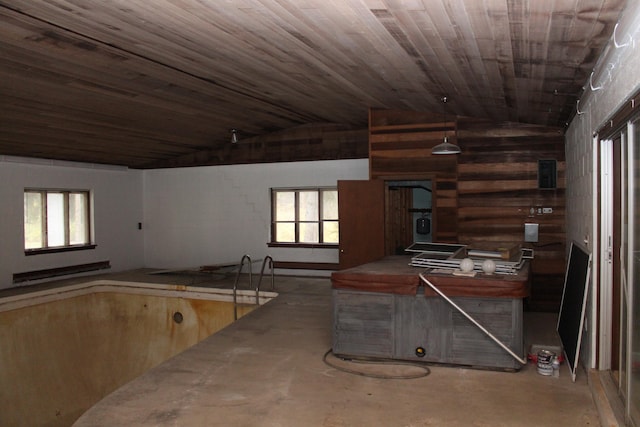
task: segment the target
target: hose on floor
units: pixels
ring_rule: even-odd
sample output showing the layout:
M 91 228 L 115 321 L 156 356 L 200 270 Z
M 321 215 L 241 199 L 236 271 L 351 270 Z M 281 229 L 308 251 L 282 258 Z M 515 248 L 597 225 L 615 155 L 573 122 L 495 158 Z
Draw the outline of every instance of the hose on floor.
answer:
M 431 372 L 429 368 L 423 364 L 404 361 L 400 361 L 391 359 L 368 359 L 364 358 L 352 359 L 348 359 L 340 358 L 340 360 L 351 362 L 355 364 L 361 364 L 387 366 L 399 365 L 404 366 L 409 366 L 420 369 L 422 372 L 414 374 L 401 374 L 397 375 L 379 374 L 364 372 L 337 365 L 329 361 L 328 357 L 331 355 L 338 358 L 331 348 L 323 355 L 323 361 L 326 365 L 343 372 L 372 378 L 385 379 L 414 379 L 428 376 Z

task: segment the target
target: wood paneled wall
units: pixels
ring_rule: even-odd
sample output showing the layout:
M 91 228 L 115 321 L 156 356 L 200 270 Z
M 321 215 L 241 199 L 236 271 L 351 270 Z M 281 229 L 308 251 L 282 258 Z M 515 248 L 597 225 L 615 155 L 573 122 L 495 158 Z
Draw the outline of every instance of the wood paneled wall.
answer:
M 369 141 L 370 179 L 402 180 L 427 179 L 432 180 L 433 200 L 433 235 L 435 240 L 442 242 L 457 242 L 457 159 L 453 156 L 433 156 L 430 149 L 442 142 L 445 132 L 451 142 L 456 143 L 455 122 L 452 117 L 445 122 L 442 115 L 415 112 L 380 110 L 370 110 Z
M 564 279 L 566 248 L 565 219 L 565 171 L 564 138 L 562 129 L 515 123 L 499 123 L 460 117 L 444 123 L 442 115 L 425 113 L 372 110 L 370 116 L 369 154 L 371 179 L 412 179 L 419 177 L 432 179 L 434 190 L 434 240 L 442 242 L 458 242 L 480 247 L 496 247 L 508 244 L 520 244 L 534 249 L 535 257 L 532 263 L 532 281 L 531 296 L 527 302 L 529 309 L 540 311 L 557 311 L 560 304 Z M 553 189 L 538 189 L 538 160 L 557 160 L 557 187 Z M 458 155 L 437 156 L 431 154 L 431 148 L 442 141 L 445 130 L 450 140 L 461 147 L 462 153 Z M 535 243 L 524 243 L 524 223 L 539 223 L 539 240 Z

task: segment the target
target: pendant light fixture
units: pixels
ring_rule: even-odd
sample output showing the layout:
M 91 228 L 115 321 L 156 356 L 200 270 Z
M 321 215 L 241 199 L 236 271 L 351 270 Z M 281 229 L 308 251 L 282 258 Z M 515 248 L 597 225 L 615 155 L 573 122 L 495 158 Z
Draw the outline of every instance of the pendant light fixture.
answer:
M 441 99 L 443 103 L 443 107 L 444 115 L 443 113 L 444 121 L 444 125 L 445 125 L 443 142 L 435 146 L 432 150 L 432 154 L 436 155 L 451 154 L 458 154 L 461 152 L 460 148 L 456 145 L 449 142 L 448 139 L 446 129 L 446 104 L 448 100 L 446 96 L 443 96 Z

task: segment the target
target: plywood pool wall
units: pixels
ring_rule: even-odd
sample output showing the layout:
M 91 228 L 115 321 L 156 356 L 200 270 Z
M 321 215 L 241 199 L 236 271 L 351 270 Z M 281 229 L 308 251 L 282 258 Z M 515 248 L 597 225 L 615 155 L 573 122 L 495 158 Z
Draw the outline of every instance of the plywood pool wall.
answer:
M 233 309 L 232 296 L 223 290 L 214 291 L 190 292 L 161 285 L 102 283 L 83 287 L 75 287 L 69 291 L 61 290 L 0 303 L 0 421 L 1 426 L 69 426 L 85 411 L 103 397 L 125 383 L 228 325 L 233 321 Z M 239 309 L 239 317 L 258 306 L 242 305 Z M 243 296 L 244 301 L 251 302 L 249 296 Z

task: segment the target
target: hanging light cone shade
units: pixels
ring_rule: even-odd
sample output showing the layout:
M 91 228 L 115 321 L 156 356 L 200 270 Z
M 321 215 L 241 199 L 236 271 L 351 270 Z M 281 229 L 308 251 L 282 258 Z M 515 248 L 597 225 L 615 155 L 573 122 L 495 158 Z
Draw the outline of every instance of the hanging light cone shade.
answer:
M 457 154 L 461 152 L 461 149 L 456 145 L 448 142 L 448 136 L 444 136 L 444 141 L 436 146 L 432 150 L 432 154 L 440 155 L 445 154 Z
M 461 152 L 461 150 L 456 144 L 449 143 L 446 131 L 446 110 L 445 106 L 448 101 L 447 95 L 440 98 L 443 103 L 443 109 L 444 127 L 445 125 L 444 134 L 444 138 L 442 143 L 437 145 L 432 148 L 432 154 L 437 155 L 457 154 Z

